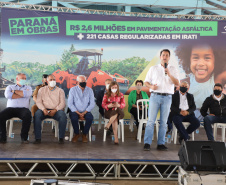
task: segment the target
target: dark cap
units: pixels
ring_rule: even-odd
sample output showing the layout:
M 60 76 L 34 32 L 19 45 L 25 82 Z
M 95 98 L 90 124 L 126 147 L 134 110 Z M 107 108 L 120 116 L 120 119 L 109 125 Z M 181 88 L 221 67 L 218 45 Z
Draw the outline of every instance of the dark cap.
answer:
M 43 74 L 42 78 L 47 78 L 49 76 L 47 74 Z

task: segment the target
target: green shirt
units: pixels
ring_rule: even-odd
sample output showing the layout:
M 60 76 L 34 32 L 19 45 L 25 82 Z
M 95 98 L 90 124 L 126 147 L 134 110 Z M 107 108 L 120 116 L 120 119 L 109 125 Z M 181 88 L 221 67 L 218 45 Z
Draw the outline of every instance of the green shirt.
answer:
M 133 104 L 137 105 L 136 104 L 137 96 L 137 90 L 134 90 L 130 92 L 128 99 L 128 111 L 129 113 L 131 109 Z M 142 91 L 141 92 L 142 98 L 145 99 L 149 99 L 149 98 L 146 92 Z

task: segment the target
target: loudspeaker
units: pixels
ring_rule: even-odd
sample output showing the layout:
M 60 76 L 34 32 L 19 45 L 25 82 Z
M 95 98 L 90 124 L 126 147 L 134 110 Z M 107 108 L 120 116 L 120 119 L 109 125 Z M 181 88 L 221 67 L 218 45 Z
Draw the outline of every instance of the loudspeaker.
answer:
M 178 153 L 180 160 L 182 168 L 187 171 L 196 171 L 194 170 L 201 171 L 225 171 L 226 169 L 226 149 L 225 144 L 224 142 L 204 141 L 186 141 L 182 146 L 179 151 Z

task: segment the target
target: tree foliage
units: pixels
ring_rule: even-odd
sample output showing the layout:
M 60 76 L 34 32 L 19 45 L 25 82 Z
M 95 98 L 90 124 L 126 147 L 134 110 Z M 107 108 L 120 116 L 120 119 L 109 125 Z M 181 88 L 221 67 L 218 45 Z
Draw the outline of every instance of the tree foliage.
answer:
M 72 54 L 73 51 L 75 51 L 74 45 L 72 44 L 69 50 L 64 50 L 63 54 L 62 55 L 61 59 L 59 63 L 57 63 L 57 69 L 61 69 L 61 70 L 65 71 L 72 68 L 76 68 L 76 66 L 79 62 L 79 60 L 77 56 L 77 55 Z
M 75 51 L 74 45 L 72 44 L 69 50 L 64 50 L 64 51 L 59 62 L 56 63 L 58 64 L 51 64 L 49 65 L 41 64 L 37 62 L 26 62 L 26 63 L 19 61 L 15 61 L 9 64 L 4 63 L 3 65 L 7 66 L 6 67 L 6 71 L 2 73 L 3 77 L 9 80 L 13 79 L 15 80 L 17 72 L 18 73 L 25 73 L 27 77 L 27 83 L 34 86 L 41 83 L 42 79 L 42 74 L 51 74 L 58 69 L 65 70 L 69 69 L 73 67 L 76 67 L 76 65 L 79 61 L 77 56 L 72 54 L 71 55 L 72 51 Z
M 111 74 L 117 73 L 123 76 L 129 80 L 130 84 L 131 85 L 142 72 L 148 64 L 149 62 L 150 61 L 146 61 L 145 58 L 137 57 L 134 56 L 134 57 L 123 59 L 125 60 L 112 60 L 103 62 L 101 70 L 106 71 L 107 71 Z
M 72 68 L 76 68 L 76 66 L 79 62 L 78 56 L 71 53 L 76 50 L 75 49 L 73 43 L 68 50 L 64 50 L 64 52 L 63 52 L 60 60 L 54 64 L 47 65 L 38 63 L 39 62 L 27 62 L 15 61 L 9 64 L 2 64 L 6 66 L 6 71 L 2 73 L 3 77 L 9 80 L 14 79 L 15 79 L 17 73 L 25 73 L 27 77 L 27 83 L 34 86 L 41 83 L 42 78 L 42 74 L 50 74 L 59 69 L 63 71 L 65 71 Z M 148 64 L 149 62 L 145 60 L 145 58 L 138 57 L 134 57 L 123 59 L 125 60 L 116 60 L 104 61 L 100 70 L 107 71 L 111 74 L 117 73 L 123 76 L 129 80 L 131 85 L 145 68 Z M 92 64 L 89 65 L 92 66 Z

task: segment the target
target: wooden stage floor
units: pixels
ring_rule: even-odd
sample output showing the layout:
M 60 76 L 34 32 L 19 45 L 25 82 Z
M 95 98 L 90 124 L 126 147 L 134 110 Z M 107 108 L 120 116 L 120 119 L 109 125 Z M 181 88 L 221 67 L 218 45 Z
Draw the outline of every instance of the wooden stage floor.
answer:
M 51 159 L 68 160 L 72 159 L 85 160 L 119 160 L 138 161 L 142 160 L 147 161 L 179 161 L 178 152 L 181 145 L 171 143 L 167 143 L 168 151 L 158 151 L 156 148 L 156 136 L 151 146 L 151 151 L 143 151 L 143 140 L 141 144 L 135 140 L 136 130 L 135 127 L 133 132 L 130 132 L 128 125 L 125 125 L 125 142 L 123 143 L 120 141 L 119 145 L 115 145 L 111 139 L 111 135 L 107 137 L 106 142 L 103 142 L 103 124 L 101 129 L 98 133 L 97 129 L 97 125 L 92 125 L 92 135 L 96 135 L 96 140 L 91 142 L 86 143 L 82 143 L 81 137 L 77 143 L 73 143 L 66 140 L 64 144 L 59 144 L 52 131 L 50 123 L 46 123 L 43 130 L 42 137 L 42 144 L 33 144 L 34 141 L 33 126 L 32 124 L 29 135 L 30 137 L 30 144 L 21 144 L 20 139 L 20 135 L 21 123 L 14 123 L 13 131 L 15 135 L 13 139 L 9 137 L 6 144 L 0 144 L 0 160 L 9 159 L 35 159 L 39 160 L 44 159 Z M 204 128 L 199 128 L 199 134 L 195 134 L 195 140 L 207 140 L 205 133 Z M 69 136 L 68 132 L 65 134 Z

